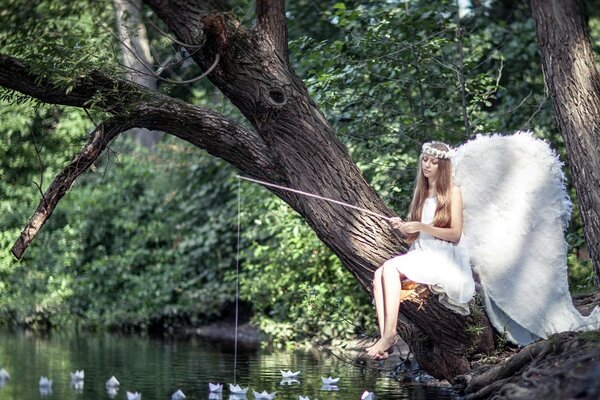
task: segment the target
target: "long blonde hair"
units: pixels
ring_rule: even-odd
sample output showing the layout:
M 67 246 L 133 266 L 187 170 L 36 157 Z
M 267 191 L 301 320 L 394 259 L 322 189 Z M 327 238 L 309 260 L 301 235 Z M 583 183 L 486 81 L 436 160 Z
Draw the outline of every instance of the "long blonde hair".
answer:
M 452 168 L 450 158 L 437 158 L 438 162 L 437 172 L 435 181 L 437 196 L 437 205 L 433 222 L 433 226 L 446 228 L 451 226 L 451 200 L 452 178 Z M 423 157 L 426 153 L 422 153 L 419 159 L 417 176 L 413 196 L 408 215 L 408 220 L 413 221 L 421 221 L 423 206 L 429 190 L 429 181 L 423 174 L 421 166 Z M 430 145 L 436 149 L 444 151 L 450 151 L 450 146 L 440 142 L 435 142 Z M 414 242 L 418 237 L 418 233 L 406 235 L 409 243 Z

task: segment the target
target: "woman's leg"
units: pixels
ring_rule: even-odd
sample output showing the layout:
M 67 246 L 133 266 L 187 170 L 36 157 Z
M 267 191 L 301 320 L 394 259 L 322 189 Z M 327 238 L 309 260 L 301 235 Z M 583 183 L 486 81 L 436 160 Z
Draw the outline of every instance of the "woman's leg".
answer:
M 373 285 L 373 293 L 376 310 L 379 329 L 381 335 L 383 335 L 385 324 L 385 310 L 383 288 L 383 265 L 376 270 L 374 274 Z M 369 351 L 374 346 L 370 346 L 365 350 Z
M 374 293 L 377 311 L 379 326 L 381 333 L 381 337 L 378 342 L 367 350 L 369 355 L 375 356 L 379 353 L 383 353 L 396 343 L 397 327 L 397 322 L 400 302 L 401 284 L 401 275 L 393 264 L 387 263 L 376 271 L 381 271 L 380 287 L 379 298 L 375 291 L 377 286 L 374 286 Z M 383 304 L 383 306 L 378 306 L 378 302 Z
M 373 291 L 375 304 L 377 313 L 377 317 L 380 334 L 384 334 L 383 333 L 385 326 L 385 306 L 384 301 L 383 278 L 383 265 L 376 270 L 374 278 L 373 287 Z

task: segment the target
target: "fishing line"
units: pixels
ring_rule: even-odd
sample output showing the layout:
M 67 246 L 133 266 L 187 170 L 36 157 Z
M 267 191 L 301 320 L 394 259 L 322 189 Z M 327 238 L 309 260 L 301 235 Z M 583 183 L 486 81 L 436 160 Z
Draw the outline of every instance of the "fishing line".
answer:
M 286 191 L 292 192 L 306 196 L 315 198 L 333 203 L 361 211 L 368 214 L 373 215 L 388 221 L 392 221 L 392 218 L 361 207 L 355 206 L 348 203 L 307 192 L 286 187 L 263 181 L 247 177 L 236 175 L 238 179 L 243 179 L 252 182 L 258 183 L 262 185 L 271 187 Z
M 240 258 L 241 236 L 240 232 L 241 224 L 241 181 L 242 180 L 238 179 L 238 194 L 237 227 L 237 241 L 236 264 L 236 285 L 235 308 L 235 326 L 234 349 L 234 374 L 233 381 L 234 385 L 238 383 L 236 381 L 237 371 L 237 347 L 238 336 L 239 296 L 239 264 Z

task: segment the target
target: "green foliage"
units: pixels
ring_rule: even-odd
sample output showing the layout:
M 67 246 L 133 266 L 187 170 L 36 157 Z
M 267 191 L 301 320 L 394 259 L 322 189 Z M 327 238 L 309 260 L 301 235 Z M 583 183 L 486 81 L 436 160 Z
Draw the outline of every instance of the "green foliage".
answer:
M 53 81 L 68 89 L 78 77 L 92 69 L 102 69 L 115 73 L 118 69 L 112 46 L 113 17 L 112 4 L 108 2 L 91 2 L 83 0 L 64 2 L 48 1 L 0 0 L 0 52 L 27 60 L 34 72 L 50 77 Z
M 371 322 L 373 315 L 368 297 L 356 280 L 343 267 L 339 261 L 316 237 L 311 229 L 284 203 L 256 186 L 245 187 L 243 198 L 244 257 L 241 285 L 241 298 L 252 304 L 256 313 L 255 320 L 259 327 L 272 336 L 276 344 L 283 345 L 311 338 L 320 344 L 346 338 L 356 334 Z

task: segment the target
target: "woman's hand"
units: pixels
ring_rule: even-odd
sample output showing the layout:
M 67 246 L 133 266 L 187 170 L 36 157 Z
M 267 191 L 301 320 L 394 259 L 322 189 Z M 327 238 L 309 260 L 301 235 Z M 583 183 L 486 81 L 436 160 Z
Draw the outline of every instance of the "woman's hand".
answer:
M 393 228 L 400 230 L 404 222 L 401 218 L 397 217 L 394 217 L 389 220 Z
M 399 230 L 402 235 L 404 235 L 404 236 L 413 232 L 408 229 L 408 227 L 412 226 L 417 223 L 413 222 L 406 222 L 402 220 L 402 219 L 398 217 L 395 217 L 390 219 L 390 223 L 394 229 L 395 229 Z
M 423 223 L 416 221 L 410 221 L 408 222 L 404 222 L 402 227 L 400 228 L 401 232 L 410 234 L 417 233 L 421 232 L 423 229 Z

